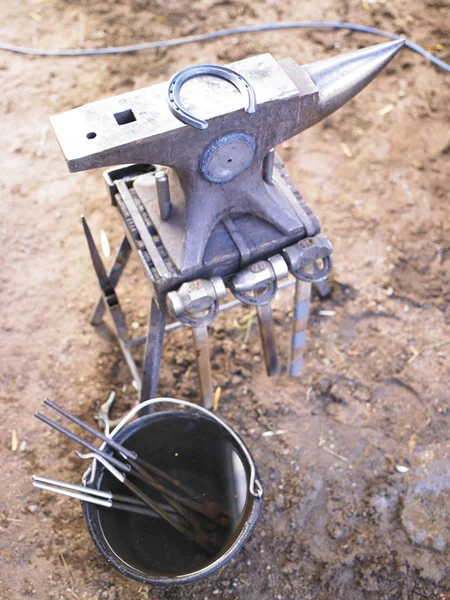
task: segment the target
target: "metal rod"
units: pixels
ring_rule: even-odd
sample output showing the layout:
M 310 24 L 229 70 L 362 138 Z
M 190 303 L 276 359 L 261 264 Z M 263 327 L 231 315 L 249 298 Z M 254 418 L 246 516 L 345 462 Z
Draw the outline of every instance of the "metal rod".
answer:
M 190 521 L 190 516 L 186 516 L 183 508 L 178 505 L 180 503 L 184 504 L 190 508 L 210 518 L 215 518 L 224 510 L 218 510 L 215 503 L 209 503 L 203 504 L 196 501 L 192 498 L 185 498 L 174 492 L 166 488 L 145 471 L 143 467 L 149 468 L 160 473 L 175 487 L 183 489 L 182 483 L 144 461 L 141 461 L 135 452 L 128 449 L 78 418 L 48 399 L 44 399 L 44 404 L 53 409 L 60 414 L 81 427 L 126 457 L 135 472 L 135 475 L 147 484 L 155 489 L 165 496 L 169 503 L 175 506 L 184 517 L 195 527 L 198 524 Z M 194 492 L 191 492 L 193 496 L 198 495 Z M 56 483 L 49 480 L 47 481 L 51 483 Z M 101 495 L 104 497 L 104 491 Z
M 152 499 L 144 492 L 131 482 L 127 480 L 126 474 L 120 472 L 111 465 L 108 461 L 112 457 L 108 455 L 104 456 L 102 454 L 99 456 L 94 452 L 83 454 L 77 452 L 78 456 L 83 459 L 87 459 L 91 458 L 99 460 L 103 465 L 115 477 L 122 483 L 138 498 L 147 506 L 154 511 L 181 533 L 207 551 L 211 553 L 210 540 L 206 533 L 199 528 L 194 528 L 194 533 L 190 532 L 182 523 L 177 521 L 174 515 L 169 514 L 162 506 Z
M 199 494 L 187 486 L 177 479 L 167 474 L 167 473 L 156 467 L 140 457 L 138 457 L 137 462 L 142 466 L 149 471 L 166 480 L 176 488 L 181 490 L 188 496 L 192 498 L 199 497 Z
M 160 277 L 168 276 L 168 270 L 166 265 L 158 250 L 156 245 L 146 225 L 141 213 L 134 200 L 124 180 L 117 180 L 114 182 L 130 215 L 135 225 L 141 239 L 147 251 L 154 266 Z
M 111 508 L 124 511 L 142 515 L 147 516 L 151 516 L 157 518 L 161 518 L 156 512 L 149 508 L 135 504 L 131 504 L 120 502 L 121 501 L 112 500 Z M 176 518 L 175 514 L 173 518 Z
M 130 342 L 126 339 L 127 335 L 127 328 L 124 315 L 118 302 L 115 306 L 108 306 L 108 311 L 112 319 L 119 345 L 127 365 L 138 390 L 141 390 L 142 384 L 141 376 L 130 350 Z
M 93 445 L 79 437 L 39 412 L 36 412 L 34 416 L 48 425 L 94 453 L 102 457 L 116 467 L 126 472 L 130 472 L 131 466 L 121 461 L 97 448 Z
M 190 508 L 208 516 L 205 511 L 205 507 L 198 503 L 185 498 L 180 497 L 165 488 L 155 480 L 139 465 L 133 461 L 132 465 L 136 476 L 155 489 L 158 490 L 169 503 L 191 526 L 197 534 L 201 537 L 205 534 L 199 522 L 183 505 L 184 504 Z
M 126 504 L 132 504 L 137 506 L 144 507 L 144 505 L 142 501 L 134 496 L 118 494 L 114 493 L 112 496 L 112 500 Z M 173 512 L 173 508 L 169 505 L 160 503 L 161 506 L 168 512 Z M 91 489 L 93 488 L 88 488 Z
M 214 396 L 209 347 L 208 332 L 207 325 L 197 327 L 193 327 L 192 332 L 195 349 L 198 376 L 203 406 L 208 409 L 212 408 L 214 404 Z
M 160 310 L 154 298 L 152 298 L 149 317 L 142 378 L 142 385 L 140 393 L 140 397 L 141 401 L 156 397 L 157 393 L 161 360 L 167 315 L 165 311 Z
M 77 484 L 63 482 L 61 481 L 39 476 L 33 475 L 32 477 L 32 481 L 40 484 L 44 484 L 56 487 L 64 488 L 73 491 L 78 491 L 84 493 L 88 493 L 87 489 L 91 495 L 97 496 L 104 499 L 111 500 L 112 498 L 112 493 L 107 491 L 94 489 L 95 488 L 88 488 L 85 486 Z
M 131 253 L 131 247 L 126 235 L 122 241 L 108 276 L 111 283 L 114 288 L 119 281 L 122 274 L 125 268 Z M 102 296 L 100 296 L 94 309 L 91 319 L 91 324 L 95 326 L 101 323 L 105 310 L 104 300 Z
M 55 403 L 46 398 L 43 403 L 78 425 L 129 459 L 131 464 L 136 463 L 165 479 L 175 487 L 184 491 L 187 495 L 198 496 L 198 494 L 183 485 L 179 480 L 172 477 L 163 471 L 152 465 L 139 457 L 135 452 L 130 450 L 98 430 L 92 427 L 77 417 L 73 415 Z
M 279 364 L 274 331 L 272 310 L 271 303 L 257 307 L 257 314 L 261 338 L 267 375 L 272 376 L 276 375 L 279 371 Z
M 115 293 L 114 285 L 107 274 L 86 219 L 82 216 L 82 222 L 91 257 L 101 290 L 103 294 L 103 305 L 110 315 L 114 326 L 115 331 L 122 353 L 139 390 L 141 389 L 141 378 L 135 362 L 131 354 L 129 344 L 127 340 L 127 328 L 125 318 L 117 297 Z
M 33 486 L 39 489 L 70 497 L 102 506 L 107 507 L 115 508 L 126 511 L 146 515 L 160 517 L 157 513 L 151 509 L 147 508 L 141 500 L 132 496 L 126 496 L 118 494 L 112 494 L 111 492 L 87 487 L 85 486 L 33 475 Z M 168 509 L 170 512 L 171 508 L 169 505 Z
M 71 489 L 49 485 L 36 481 L 32 483 L 35 488 L 47 491 L 77 499 L 81 501 L 91 503 L 108 508 L 112 507 L 112 499 L 105 499 L 92 495 L 76 491 L 72 491 Z
M 102 291 L 107 296 L 114 294 L 114 288 L 107 274 L 99 253 L 96 246 L 90 229 L 84 216 L 82 216 L 81 219 L 84 231 L 86 237 L 91 258 L 98 281 Z
M 331 295 L 332 291 L 332 289 L 330 285 L 327 280 L 321 280 L 323 281 L 318 281 L 314 284 L 316 287 L 320 297 L 321 299 L 327 298 Z
M 169 218 L 172 209 L 170 194 L 169 182 L 167 174 L 163 171 L 157 171 L 155 174 L 156 188 L 160 214 L 161 219 L 165 221 Z
M 79 418 L 73 415 L 58 405 L 47 398 L 44 400 L 44 404 L 53 409 L 60 414 L 81 427 L 99 439 L 100 439 L 129 459 L 136 460 L 137 456 L 136 452 L 130 450 L 115 441 L 83 421 Z
M 195 528 L 198 524 L 186 511 L 184 507 L 187 507 L 204 516 L 212 520 L 216 519 L 221 515 L 228 518 L 227 514 L 221 506 L 214 502 L 201 503 L 191 498 L 182 496 L 175 492 L 169 490 L 154 479 L 137 463 L 132 461 L 132 474 L 161 493 L 171 505 L 183 515 Z
M 148 497 L 145 493 L 132 483 L 125 478 L 123 484 L 133 493 L 171 525 L 182 534 L 196 542 L 200 546 L 206 550 L 210 551 L 208 542 L 209 540 L 205 533 L 206 538 L 198 535 L 193 536 L 184 525 L 183 525 L 171 515 L 163 509 L 155 502 Z
M 310 302 L 311 290 L 311 283 L 302 281 L 298 279 L 296 283 L 294 298 L 294 306 L 292 332 L 289 375 L 292 376 L 298 376 L 302 372 L 303 366 L 304 346 L 306 338 L 306 333 Z

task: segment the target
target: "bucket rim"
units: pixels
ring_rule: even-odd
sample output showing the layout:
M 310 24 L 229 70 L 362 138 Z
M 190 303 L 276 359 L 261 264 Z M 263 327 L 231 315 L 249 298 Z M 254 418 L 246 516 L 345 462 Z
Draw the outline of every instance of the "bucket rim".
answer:
M 108 437 L 112 438 L 142 410 L 158 403 L 167 403 L 194 409 L 213 420 L 223 427 L 239 446 L 250 466 L 249 489 L 249 493 L 256 498 L 261 498 L 263 494 L 263 488 L 261 483 L 257 477 L 255 463 L 247 447 L 239 435 L 224 421 L 210 410 L 188 401 L 167 397 L 157 397 L 159 398 L 149 399 L 138 404 L 134 407 L 124 416 L 113 430 L 109 432 Z M 89 486 L 94 481 L 97 467 L 98 460 L 93 458 L 92 463 L 85 472 L 82 477 L 82 484 Z M 100 446 L 100 450 L 104 450 L 107 446 L 106 441 Z

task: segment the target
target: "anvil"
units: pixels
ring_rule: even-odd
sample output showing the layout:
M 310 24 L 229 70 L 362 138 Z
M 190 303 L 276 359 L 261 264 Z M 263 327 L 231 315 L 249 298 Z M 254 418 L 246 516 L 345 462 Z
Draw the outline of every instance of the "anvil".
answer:
M 230 69 L 244 77 L 253 89 L 256 100 L 256 110 L 250 114 L 243 110 L 243 98 L 239 91 L 227 81 L 211 76 L 203 76 L 191 79 L 182 87 L 181 98 L 187 109 L 207 122 L 207 129 L 199 129 L 183 123 L 171 112 L 167 98 L 168 81 L 89 104 L 53 117 L 51 122 L 71 172 L 128 163 L 160 164 L 169 167 L 168 174 L 171 207 L 169 217 L 160 214 L 154 177 L 149 176 L 135 187 L 138 195 L 143 198 L 151 220 L 168 255 L 180 273 L 194 273 L 201 265 L 208 241 L 216 226 L 228 215 L 252 215 L 268 223 L 287 236 L 298 235 L 304 226 L 296 204 L 280 187 L 264 180 L 262 167 L 263 161 L 271 149 L 322 120 L 360 92 L 399 51 L 404 41 L 393 41 L 301 66 L 291 59 L 276 60 L 268 53 L 229 64 Z
M 240 302 L 257 306 L 267 372 L 274 375 L 278 369 L 270 306 L 278 281 L 291 272 L 296 278 L 290 372 L 294 376 L 301 372 L 311 284 L 331 269 L 331 244 L 320 232 L 319 223 L 295 188 L 273 150 L 276 146 L 324 119 L 363 89 L 396 55 L 404 43 L 401 39 L 301 66 L 291 59 L 275 60 L 269 53 L 249 58 L 225 66 L 205 65 L 185 69 L 166 82 L 88 104 L 50 119 L 71 172 L 116 165 L 130 165 L 107 171 L 112 198 L 124 221 L 126 235 L 110 274 L 106 273 L 86 222 L 84 226 L 102 293 L 92 323 L 98 324 L 106 308 L 112 318 L 120 345 L 143 399 L 156 395 L 167 310 L 192 328 L 204 404 L 211 408 L 213 396 L 206 325 L 214 318 L 228 286 Z M 130 351 L 131 341 L 127 341 L 125 320 L 114 290 L 132 247 L 136 250 L 153 289 L 142 380 Z M 323 273 L 317 272 L 319 260 L 323 260 Z

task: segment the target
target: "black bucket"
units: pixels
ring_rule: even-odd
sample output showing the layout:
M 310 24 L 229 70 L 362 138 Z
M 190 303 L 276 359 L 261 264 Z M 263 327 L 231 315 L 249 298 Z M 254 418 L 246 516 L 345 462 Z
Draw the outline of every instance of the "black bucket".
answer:
M 97 548 L 109 563 L 124 575 L 147 584 L 160 585 L 178 585 L 197 581 L 222 568 L 241 548 L 257 523 L 262 510 L 263 492 L 251 455 L 242 440 L 224 422 L 207 410 L 187 402 L 165 398 L 145 402 L 134 409 L 111 434 L 114 439 L 172 477 L 178 479 L 191 488 L 200 492 L 202 497 L 225 508 L 228 515 L 228 524 L 214 531 L 214 554 L 208 553 L 162 519 L 83 503 L 83 510 L 88 529 Z M 98 462 L 88 471 L 89 481 L 84 485 L 118 494 L 124 494 L 124 487 Z M 168 402 L 196 409 L 195 411 L 170 411 L 150 414 L 128 423 L 138 411 L 158 402 Z

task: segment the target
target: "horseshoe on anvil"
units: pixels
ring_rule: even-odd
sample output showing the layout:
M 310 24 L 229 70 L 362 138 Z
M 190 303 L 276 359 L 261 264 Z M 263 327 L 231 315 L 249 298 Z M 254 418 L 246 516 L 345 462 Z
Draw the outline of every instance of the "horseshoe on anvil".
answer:
M 221 66 L 209 64 L 191 66 L 184 69 L 175 74 L 169 82 L 168 93 L 168 102 L 171 113 L 184 123 L 203 130 L 208 128 L 208 122 L 192 115 L 183 105 L 180 98 L 181 87 L 189 80 L 196 77 L 207 75 L 217 77 L 225 80 L 231 83 L 242 95 L 247 97 L 247 104 L 244 110 L 250 114 L 256 112 L 256 96 L 252 85 L 241 75 L 235 71 L 229 68 Z

